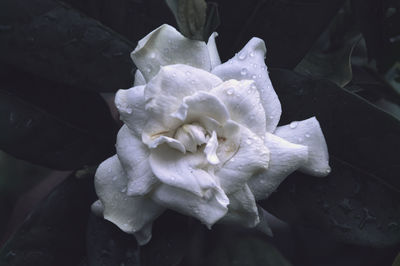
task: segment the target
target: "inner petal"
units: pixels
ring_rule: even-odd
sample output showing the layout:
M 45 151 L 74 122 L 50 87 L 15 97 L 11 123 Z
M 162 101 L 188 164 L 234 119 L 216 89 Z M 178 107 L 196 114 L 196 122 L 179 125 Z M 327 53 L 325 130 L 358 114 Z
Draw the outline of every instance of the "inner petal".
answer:
M 213 131 L 211 137 L 207 143 L 206 148 L 205 146 L 204 152 L 209 163 L 213 165 L 219 164 L 220 162 L 220 161 L 217 155 L 218 142 L 217 135 L 215 131 Z
M 175 134 L 175 139 L 182 143 L 186 149 L 188 151 L 192 152 L 192 153 L 197 151 L 198 146 L 199 146 L 207 142 L 206 137 L 206 131 L 203 127 L 196 123 L 192 123 L 194 124 L 186 124 L 179 128 Z

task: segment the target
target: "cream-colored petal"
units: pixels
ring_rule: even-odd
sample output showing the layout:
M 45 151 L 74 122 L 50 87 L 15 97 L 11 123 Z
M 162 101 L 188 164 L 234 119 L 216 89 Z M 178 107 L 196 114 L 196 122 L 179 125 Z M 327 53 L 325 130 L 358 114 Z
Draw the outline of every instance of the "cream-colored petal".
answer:
M 207 47 L 209 52 L 211 64 L 211 67 L 212 69 L 221 64 L 221 62 L 216 44 L 216 40 L 215 42 L 216 37 L 218 37 L 218 33 L 217 32 L 213 32 L 210 36 L 207 43 Z
M 121 119 L 137 137 L 141 137 L 142 132 L 144 127 L 148 120 L 148 115 L 145 110 L 144 87 L 146 86 L 137 86 L 126 90 L 124 89 L 118 90 L 115 96 L 115 104 L 118 110 Z
M 331 170 L 329 163 L 329 157 L 327 145 L 319 123 L 315 117 L 314 117 L 301 121 L 295 121 L 288 125 L 282 126 L 277 128 L 274 134 L 287 140 L 293 143 L 300 144 L 308 147 L 308 160 L 299 170 L 310 175 L 323 177 L 329 174 Z
M 226 214 L 228 210 L 227 205 L 229 204 L 229 200 L 222 189 L 218 187 L 214 187 L 208 190 L 204 196 L 199 196 L 194 194 L 189 191 L 163 184 L 156 189 L 152 195 L 152 199 L 160 205 L 178 212 L 195 218 L 199 220 L 209 228 Z
M 135 73 L 134 82 L 134 86 L 138 86 L 145 85 L 146 83 L 146 81 L 143 75 L 139 69 L 137 69 Z
M 241 127 L 241 133 L 239 147 L 235 155 L 223 164 L 220 169 L 215 172 L 215 174 L 219 179 L 223 190 L 228 194 L 232 193 L 243 187 L 250 177 L 256 173 L 267 169 L 269 162 L 269 150 L 264 144 L 263 140 L 247 128 Z
M 253 80 L 243 80 L 239 81 L 235 80 L 229 80 L 222 83 L 222 84 L 211 90 L 210 94 L 216 95 L 225 105 L 232 120 L 248 128 L 260 137 L 264 137 L 266 130 L 266 120 L 265 111 L 260 101 L 260 95 Z
M 228 209 L 228 213 L 224 216 L 221 222 L 226 223 L 230 223 L 239 224 L 246 227 L 252 228 L 256 226 L 260 221 L 258 213 L 258 209 L 256 204 L 255 199 L 249 187 L 245 184 L 242 188 L 228 195 L 229 201 Z
M 164 210 L 164 208 L 155 203 L 150 199 L 146 197 L 131 197 L 126 194 L 128 180 L 127 176 L 120 163 L 118 157 L 114 155 L 100 164 L 95 175 L 95 186 L 96 192 L 104 208 L 104 218 L 118 226 L 122 231 L 133 234 L 141 230 L 147 225 L 155 220 Z
M 175 117 L 185 123 L 190 123 L 199 121 L 201 117 L 210 117 L 214 119 L 220 123 L 220 124 L 224 124 L 229 118 L 229 114 L 227 109 L 223 103 L 215 96 L 209 93 L 202 91 L 198 91 L 192 95 L 185 97 L 176 112 L 171 115 Z
M 185 154 L 182 153 L 165 145 L 161 145 L 152 151 L 149 160 L 152 171 L 159 180 L 160 182 L 189 192 L 201 197 L 209 193 L 208 191 L 215 189 L 218 185 L 212 174 L 207 171 L 208 162 L 204 154 L 200 151 L 193 153 L 189 152 Z
M 133 135 L 129 128 L 125 125 L 123 125 L 118 133 L 116 147 L 118 157 L 122 166 L 128 177 L 127 195 L 132 196 L 141 196 L 147 194 L 157 182 L 158 180 L 152 172 L 148 159 L 150 155 L 149 149 L 143 144 L 139 138 Z
M 275 135 L 267 133 L 264 139 L 264 143 L 268 148 L 270 152 L 270 156 L 269 165 L 267 169 L 252 176 L 247 182 L 256 199 L 259 200 L 267 198 L 271 193 L 275 191 L 281 182 L 290 174 L 306 163 L 308 158 L 308 150 L 306 146 L 299 145 L 291 143 Z
M 177 111 L 186 96 L 190 96 L 200 91 L 208 91 L 223 82 L 219 78 L 203 70 L 183 65 L 172 65 L 170 66 L 162 67 L 158 75 L 151 80 L 146 86 L 144 92 L 146 104 L 145 108 L 148 115 L 148 120 L 143 130 L 142 141 L 147 144 L 155 138 L 161 135 L 172 137 L 173 132 L 182 124 L 182 121 L 170 115 Z
M 220 161 L 217 155 L 218 142 L 217 135 L 215 131 L 213 131 L 212 134 L 205 147 L 204 152 L 209 163 L 213 165 L 216 165 L 220 163 Z
M 275 129 L 279 121 L 281 113 L 281 104 L 274 90 L 268 74 L 268 71 L 264 61 L 266 49 L 264 41 L 258 38 L 252 38 L 237 55 L 228 61 L 216 67 L 212 71 L 212 73 L 218 76 L 225 81 L 230 79 L 243 80 L 254 80 L 256 86 L 259 91 L 262 104 L 264 108 L 266 116 L 266 128 L 267 132 L 273 132 Z
M 183 64 L 210 71 L 211 69 L 211 63 L 209 53 L 209 51 L 205 42 L 192 40 L 185 37 L 174 28 L 172 26 L 164 24 L 150 33 L 138 42 L 137 46 L 131 54 L 131 58 L 135 64 L 142 73 L 148 83 L 157 74 L 162 66 L 177 64 Z

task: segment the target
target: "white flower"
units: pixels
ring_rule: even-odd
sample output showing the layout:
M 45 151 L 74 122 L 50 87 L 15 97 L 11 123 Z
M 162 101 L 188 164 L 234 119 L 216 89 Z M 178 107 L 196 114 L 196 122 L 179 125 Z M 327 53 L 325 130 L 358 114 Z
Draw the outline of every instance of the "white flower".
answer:
M 125 232 L 134 234 L 141 245 L 150 241 L 152 222 L 167 208 L 194 217 L 209 227 L 218 221 L 239 223 L 247 227 L 256 227 L 267 232 L 269 228 L 263 218 L 263 210 L 256 205 L 256 200 L 267 198 L 288 175 L 297 169 L 316 176 L 325 176 L 329 171 L 327 147 L 319 125 L 315 118 L 294 122 L 286 126 L 277 127 L 281 112 L 280 102 L 272 86 L 264 60 L 266 50 L 264 42 L 258 38 L 252 38 L 240 52 L 226 63 L 221 64 L 215 44 L 216 32 L 212 35 L 207 43 L 187 39 L 169 25 L 163 25 L 142 39 L 131 55 L 138 69 L 133 88 L 117 91 L 115 102 L 124 123 L 118 134 L 116 148 L 117 154 L 103 162 L 96 171 L 95 186 L 99 201 L 92 206 L 94 210 L 101 211 L 106 219 L 112 222 Z

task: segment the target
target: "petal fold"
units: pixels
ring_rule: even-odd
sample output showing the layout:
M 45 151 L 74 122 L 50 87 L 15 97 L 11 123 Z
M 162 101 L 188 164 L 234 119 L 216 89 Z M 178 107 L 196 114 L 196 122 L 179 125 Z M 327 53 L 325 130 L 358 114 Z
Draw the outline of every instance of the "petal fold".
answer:
M 233 193 L 228 195 L 229 201 L 228 212 L 223 218 L 220 222 L 239 224 L 251 228 L 255 227 L 260 221 L 258 213 L 258 209 L 256 204 L 255 199 L 251 191 L 247 185 L 245 185 L 240 189 Z
M 148 115 L 145 110 L 145 106 L 144 91 L 145 86 L 137 86 L 126 90 L 124 89 L 118 90 L 115 97 L 115 104 L 118 110 L 120 115 L 120 119 L 132 130 L 137 137 L 141 137 L 142 132 L 145 125 L 148 119 Z
M 183 64 L 210 71 L 211 69 L 211 64 L 209 51 L 205 42 L 192 40 L 185 37 L 170 25 L 164 24 L 150 33 L 138 42 L 138 44 L 134 51 L 130 54 L 133 61 L 148 82 L 159 72 L 161 66 L 176 64 Z
M 176 130 L 178 126 L 182 124 L 182 121 L 170 115 L 176 112 L 181 105 L 185 96 L 191 96 L 197 92 L 202 91 L 208 91 L 223 82 L 218 77 L 203 70 L 184 65 L 163 66 L 157 76 L 146 85 L 144 93 L 146 105 L 145 106 L 146 112 L 149 115 L 148 120 L 143 130 L 142 141 L 147 144 L 156 137 L 160 135 L 166 135 L 172 137 L 166 133 Z
M 201 197 L 205 196 L 209 190 L 216 189 L 218 185 L 214 177 L 207 170 L 208 163 L 206 158 L 201 151 L 194 153 L 188 153 L 184 154 L 174 149 L 172 149 L 166 145 L 161 145 L 152 151 L 149 160 L 152 171 L 159 180 L 160 182 L 189 192 Z
M 245 127 L 241 127 L 240 143 L 236 153 L 231 159 L 225 162 L 214 174 L 220 179 L 221 186 L 226 193 L 230 194 L 242 188 L 251 176 L 260 171 L 264 171 L 268 167 L 270 154 L 269 149 L 264 144 L 262 139 Z
M 253 80 L 243 80 L 239 81 L 235 80 L 228 80 L 211 90 L 210 94 L 216 95 L 225 105 L 228 110 L 231 119 L 248 128 L 259 136 L 260 138 L 264 136 L 266 132 L 266 120 L 265 111 L 260 101 L 260 95 Z
M 218 33 L 217 32 L 213 32 L 210 36 L 207 43 L 207 47 L 209 52 L 210 57 L 211 67 L 212 69 L 221 64 L 221 62 L 216 44 L 216 40 L 215 42 L 216 37 L 218 37 Z
M 329 163 L 329 157 L 327 145 L 322 131 L 319 123 L 315 117 L 310 118 L 302 121 L 295 121 L 287 125 L 276 128 L 275 134 L 291 142 L 307 146 L 309 152 L 308 156 L 308 160 L 299 170 L 310 175 L 323 177 L 329 174 L 331 170 Z
M 264 139 L 265 146 L 267 146 L 270 152 L 270 156 L 269 165 L 267 169 L 254 175 L 248 180 L 248 184 L 256 199 L 259 200 L 267 198 L 271 193 L 275 191 L 281 182 L 290 174 L 306 163 L 308 158 L 308 150 L 306 146 L 299 145 L 291 143 L 273 134 L 267 133 Z
M 135 73 L 134 82 L 134 86 L 138 86 L 145 85 L 146 83 L 146 81 L 143 75 L 139 69 L 137 69 Z
M 273 132 L 275 129 L 279 121 L 281 113 L 281 104 L 274 90 L 268 74 L 268 71 L 264 61 L 266 49 L 264 41 L 258 38 L 252 38 L 237 55 L 228 61 L 216 67 L 211 72 L 225 81 L 231 79 L 242 80 L 246 79 L 254 80 L 256 86 L 259 91 L 262 104 L 264 108 L 266 116 L 266 128 L 267 132 Z
M 118 226 L 124 232 L 133 234 L 141 230 L 147 225 L 153 222 L 164 210 L 164 208 L 155 203 L 151 199 L 144 197 L 131 197 L 126 195 L 126 188 L 128 181 L 128 179 L 116 155 L 114 155 L 100 164 L 95 175 L 95 186 L 96 192 L 104 208 L 104 218 Z
M 127 189 L 127 196 L 142 196 L 148 193 L 157 182 L 158 180 L 152 172 L 148 159 L 150 155 L 149 149 L 143 144 L 139 138 L 133 135 L 129 128 L 125 125 L 123 125 L 118 133 L 116 147 L 117 155 L 124 170 L 127 175 L 128 180 Z
M 161 184 L 154 192 L 151 197 L 156 202 L 160 205 L 178 212 L 195 218 L 199 220 L 209 228 L 226 214 L 228 210 L 227 205 L 229 204 L 229 200 L 221 188 L 217 187 L 211 188 L 205 196 L 198 196 L 186 190 L 164 184 Z

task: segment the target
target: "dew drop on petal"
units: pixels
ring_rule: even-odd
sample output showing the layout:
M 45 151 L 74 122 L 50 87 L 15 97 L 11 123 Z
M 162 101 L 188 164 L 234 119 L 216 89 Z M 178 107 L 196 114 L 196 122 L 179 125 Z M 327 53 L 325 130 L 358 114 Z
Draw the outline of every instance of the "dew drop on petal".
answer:
M 242 68 L 240 74 L 244 76 L 245 74 L 246 76 L 248 72 L 246 68 Z
M 290 126 L 291 129 L 295 129 L 297 127 L 298 123 L 297 121 L 292 121 L 294 122 L 291 122 L 289 126 Z
M 228 88 L 230 89 L 227 89 L 226 93 L 229 95 L 232 95 L 234 93 L 234 89 L 232 88 Z
M 252 75 L 252 79 L 254 80 L 258 77 L 256 75 Z
M 243 51 L 239 53 L 238 57 L 240 60 L 244 60 L 246 57 L 246 52 Z
M 127 189 L 125 186 L 122 190 L 121 188 L 121 193 L 126 193 Z
M 300 137 L 297 139 L 299 143 L 300 143 L 304 140 Z
M 247 139 L 246 142 L 249 146 L 250 145 L 252 144 L 252 141 L 249 139 Z
M 274 116 L 269 116 L 269 119 L 272 120 L 273 120 Z
M 153 52 L 151 53 L 150 54 L 150 58 L 153 59 L 156 57 L 155 53 Z
M 307 133 L 306 135 L 305 133 L 305 137 L 308 138 L 310 137 L 310 134 Z
M 250 54 L 250 57 L 254 57 L 255 53 L 254 55 L 254 52 L 250 52 L 249 56 Z

